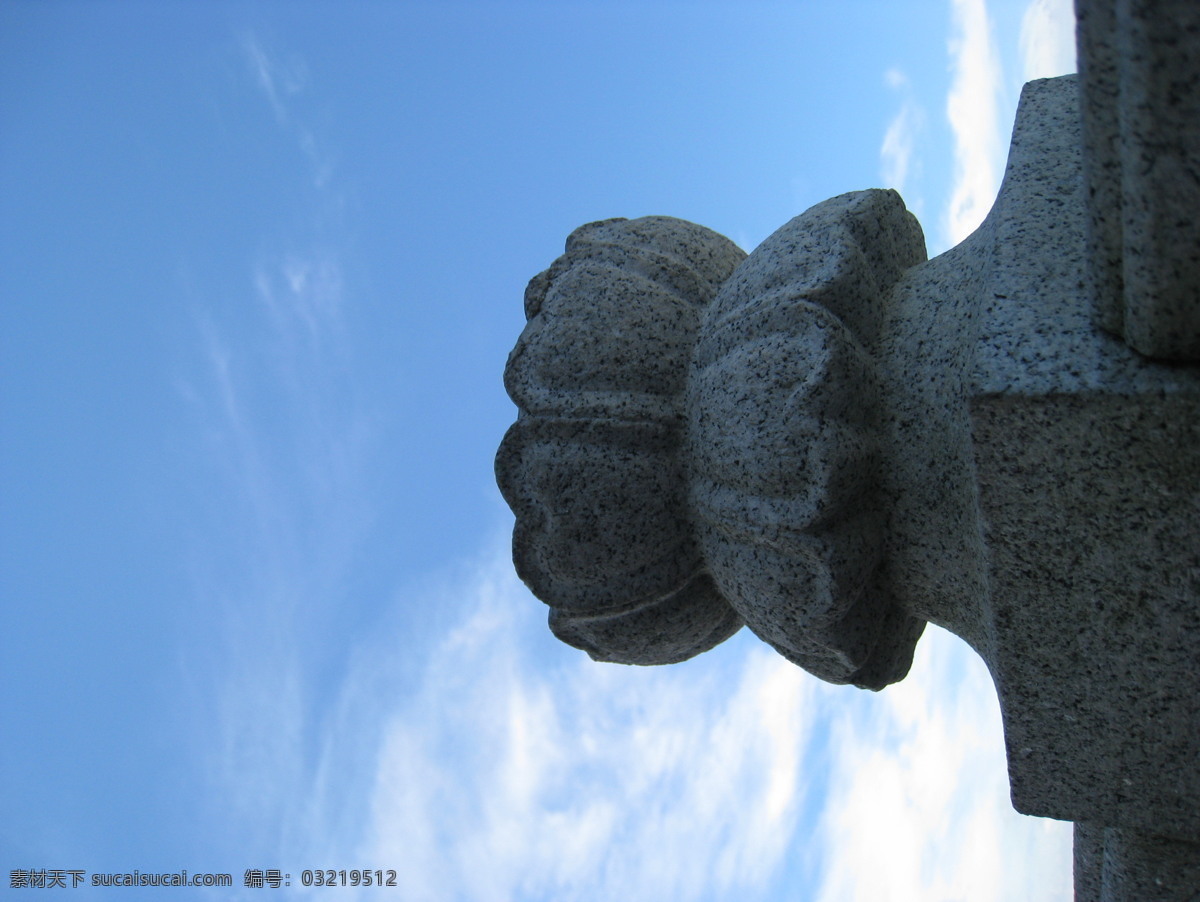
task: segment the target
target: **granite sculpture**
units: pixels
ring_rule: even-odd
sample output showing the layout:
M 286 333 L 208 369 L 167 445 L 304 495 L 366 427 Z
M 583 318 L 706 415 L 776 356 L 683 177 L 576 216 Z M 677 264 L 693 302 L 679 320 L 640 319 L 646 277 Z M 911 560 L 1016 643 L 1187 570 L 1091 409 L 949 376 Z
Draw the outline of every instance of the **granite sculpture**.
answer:
M 666 217 L 596 222 L 571 234 L 564 255 L 529 284 L 526 325 L 504 375 L 520 413 L 497 454 L 497 481 L 516 515 L 513 558 L 521 576 L 549 607 L 554 634 L 603 661 L 673 663 L 710 648 L 744 625 L 786 657 L 822 679 L 876 690 L 904 677 L 926 622 L 959 634 L 985 659 L 1000 698 L 1013 804 L 1024 813 L 1075 821 L 1077 900 L 1194 899 L 1200 894 L 1200 241 L 1193 218 L 1200 179 L 1200 120 L 1194 114 L 1200 16 L 1188 4 L 1079 3 L 1081 76 L 1030 82 L 1022 95 L 1002 189 L 985 223 L 957 248 L 927 261 L 920 226 L 894 191 L 870 190 L 837 196 L 794 218 L 748 255 L 706 228 Z M 1176 40 L 1159 47 L 1164 6 L 1178 13 Z M 1113 41 L 1111 24 L 1119 20 L 1132 34 Z

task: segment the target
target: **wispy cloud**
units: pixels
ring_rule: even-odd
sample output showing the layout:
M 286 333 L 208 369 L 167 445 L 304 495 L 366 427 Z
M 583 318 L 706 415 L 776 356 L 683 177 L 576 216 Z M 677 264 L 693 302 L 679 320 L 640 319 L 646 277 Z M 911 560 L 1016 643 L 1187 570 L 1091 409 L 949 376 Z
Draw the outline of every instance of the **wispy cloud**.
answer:
M 1076 57 L 1074 5 L 1072 0 L 1031 0 L 1022 18 L 1019 40 L 1024 80 L 1058 76 L 1076 71 Z
M 197 444 L 208 491 L 209 517 L 195 528 L 194 568 L 196 605 L 213 620 L 209 641 L 186 650 L 184 666 L 211 686 L 212 743 L 206 761 L 225 812 L 244 828 L 243 842 L 259 854 L 272 854 L 312 816 L 313 796 L 295 797 L 297 786 L 314 786 L 314 769 L 332 713 L 324 700 L 324 672 L 343 667 L 349 635 L 327 628 L 338 615 L 355 617 L 350 560 L 358 552 L 375 508 L 366 484 L 371 425 L 348 363 L 352 353 L 344 324 L 348 300 L 337 185 L 312 183 L 309 157 L 280 159 L 278 168 L 310 188 L 308 214 L 282 214 L 270 234 L 237 251 L 249 261 L 239 284 L 193 288 L 199 367 L 181 382 L 197 414 Z M 268 100 L 279 127 L 301 139 L 311 134 L 302 114 L 288 106 L 305 85 L 305 68 L 298 60 L 281 66 L 251 34 L 239 43 L 257 91 Z
M 899 109 L 887 127 L 880 150 L 881 175 L 883 186 L 893 188 L 904 194 L 908 186 L 913 167 L 915 145 L 924 123 L 924 114 L 916 99 L 909 78 L 899 69 L 889 69 L 885 74 L 885 83 L 900 99 Z M 906 198 L 911 209 L 919 215 L 920 207 L 919 198 Z
M 298 148 L 308 160 L 313 186 L 320 190 L 329 187 L 334 174 L 334 158 L 318 139 L 312 128 L 304 123 L 294 108 L 298 99 L 310 85 L 307 65 L 297 57 L 282 58 L 269 50 L 262 38 L 254 32 L 245 32 L 240 36 L 239 43 L 242 56 L 255 86 L 268 103 L 278 125 L 292 134 Z
M 268 50 L 259 36 L 251 32 L 244 32 L 239 42 L 244 57 L 257 86 L 269 103 L 278 122 L 283 125 L 289 118 L 288 101 L 303 90 L 307 81 L 307 73 L 305 65 L 297 59 L 282 61 Z
M 1003 90 L 1002 71 L 985 0 L 952 0 L 952 35 L 948 47 L 952 72 L 952 81 L 947 102 L 947 114 L 954 138 L 954 179 L 945 220 L 946 237 L 950 246 L 960 243 L 983 221 L 997 194 L 1002 173 L 1006 145 L 1002 137 L 1005 128 L 1000 121 L 1000 100 Z
M 255 294 L 269 315 L 278 340 L 287 345 L 290 366 L 301 365 L 298 356 L 302 353 L 317 354 L 328 347 L 331 341 L 343 339 L 341 323 L 344 302 L 345 284 L 340 261 L 334 248 L 314 244 L 303 251 L 291 250 L 275 256 L 264 256 L 255 265 L 253 275 Z M 297 346 L 298 341 L 304 343 L 306 351 L 302 352 Z

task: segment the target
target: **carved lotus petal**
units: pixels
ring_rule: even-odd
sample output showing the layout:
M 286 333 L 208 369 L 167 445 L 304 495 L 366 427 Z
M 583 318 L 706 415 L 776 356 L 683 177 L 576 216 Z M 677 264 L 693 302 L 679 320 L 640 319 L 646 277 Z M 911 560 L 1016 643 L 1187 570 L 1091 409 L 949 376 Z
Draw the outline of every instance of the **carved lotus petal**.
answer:
M 691 530 L 681 456 L 684 390 L 699 317 L 744 254 L 726 239 L 696 225 L 662 216 L 637 220 L 612 220 L 585 226 L 568 238 L 566 254 L 530 283 L 526 296 L 527 325 L 506 365 L 505 385 L 522 413 L 502 442 L 496 463 L 498 483 L 517 517 L 512 548 L 518 573 L 537 596 L 551 606 L 550 624 L 556 635 L 599 659 L 635 663 L 668 663 L 682 660 L 725 640 L 742 622 L 711 584 Z

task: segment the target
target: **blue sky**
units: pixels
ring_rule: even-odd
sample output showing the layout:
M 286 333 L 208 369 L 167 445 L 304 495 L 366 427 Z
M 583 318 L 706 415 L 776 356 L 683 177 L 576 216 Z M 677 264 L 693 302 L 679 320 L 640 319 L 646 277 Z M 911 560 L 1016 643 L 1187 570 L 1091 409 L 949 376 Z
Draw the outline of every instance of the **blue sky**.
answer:
M 14 0 L 0 6 L 0 736 L 0 872 L 22 869 L 223 872 L 275 867 L 293 876 L 291 890 L 172 890 L 172 898 L 300 897 L 303 868 L 395 869 L 405 900 L 1069 899 L 1070 825 L 1017 816 L 1008 805 L 998 708 L 984 667 L 958 640 L 930 629 L 908 680 L 879 694 L 821 684 L 745 633 L 685 665 L 646 669 L 597 664 L 551 639 L 543 607 L 517 582 L 507 555 L 511 520 L 491 477 L 494 449 L 514 413 L 499 376 L 523 323 L 521 293 L 578 224 L 611 216 L 679 215 L 724 233 L 748 250 L 805 207 L 850 189 L 896 186 L 922 221 L 932 255 L 969 235 L 995 198 L 1021 82 L 1074 69 L 1070 1 L 641 2 L 153 3 Z M 310 890 L 318 898 L 381 898 L 380 890 Z

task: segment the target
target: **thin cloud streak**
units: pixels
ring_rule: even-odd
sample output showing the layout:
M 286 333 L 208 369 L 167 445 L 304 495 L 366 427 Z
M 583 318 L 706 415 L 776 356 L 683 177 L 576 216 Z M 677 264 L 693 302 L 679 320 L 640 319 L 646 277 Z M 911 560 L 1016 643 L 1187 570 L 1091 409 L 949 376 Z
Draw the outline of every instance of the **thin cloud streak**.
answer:
M 289 119 L 287 105 L 289 99 L 303 90 L 307 82 L 306 68 L 302 63 L 293 60 L 285 64 L 268 52 L 257 35 L 248 32 L 241 34 L 240 45 L 245 59 L 257 86 L 270 105 L 278 123 L 283 126 Z
M 350 637 L 328 626 L 340 618 L 356 619 L 356 601 L 350 596 L 351 566 L 374 512 L 366 487 L 366 462 L 370 431 L 348 382 L 335 376 L 337 359 L 345 356 L 332 325 L 311 341 L 312 318 L 285 304 L 272 320 L 258 304 L 247 303 L 240 313 L 267 326 L 234 340 L 214 332 L 211 342 L 213 401 L 201 409 L 200 434 L 214 437 L 206 456 L 221 465 L 210 491 L 210 526 L 198 525 L 194 557 L 195 606 L 208 614 L 208 640 L 184 648 L 183 666 L 209 687 L 200 706 L 211 718 L 196 756 L 210 783 L 213 826 L 236 822 L 242 854 L 278 862 L 282 850 L 308 847 L 314 821 L 339 829 L 321 786 L 346 779 L 322 772 L 326 748 L 337 731 L 338 710 L 326 703 L 328 674 L 342 671 Z
M 217 615 L 216 643 L 189 651 L 189 655 L 208 654 L 217 686 L 215 744 L 209 767 L 241 823 L 259 823 L 261 836 L 270 836 L 295 815 L 294 787 L 302 780 L 310 737 L 319 730 L 308 687 L 314 673 L 313 660 L 334 652 L 321 648 L 320 628 L 344 594 L 350 555 L 358 544 L 371 508 L 363 490 L 363 459 L 367 432 L 346 385 L 329 380 L 330 363 L 303 346 L 312 322 L 292 308 L 257 340 L 232 341 L 210 325 L 207 338 L 214 402 L 201 408 L 200 434 L 211 437 L 207 456 L 221 464 L 212 502 L 221 512 L 209 539 L 198 536 L 196 594 L 199 606 Z M 253 320 L 253 304 L 242 310 Z
M 998 192 L 1006 147 L 999 118 L 1001 92 L 1003 87 L 1002 72 L 985 0 L 952 0 L 952 35 L 948 47 L 952 72 L 952 79 L 946 109 L 954 140 L 954 180 L 944 226 L 949 247 L 961 242 L 982 223 Z

